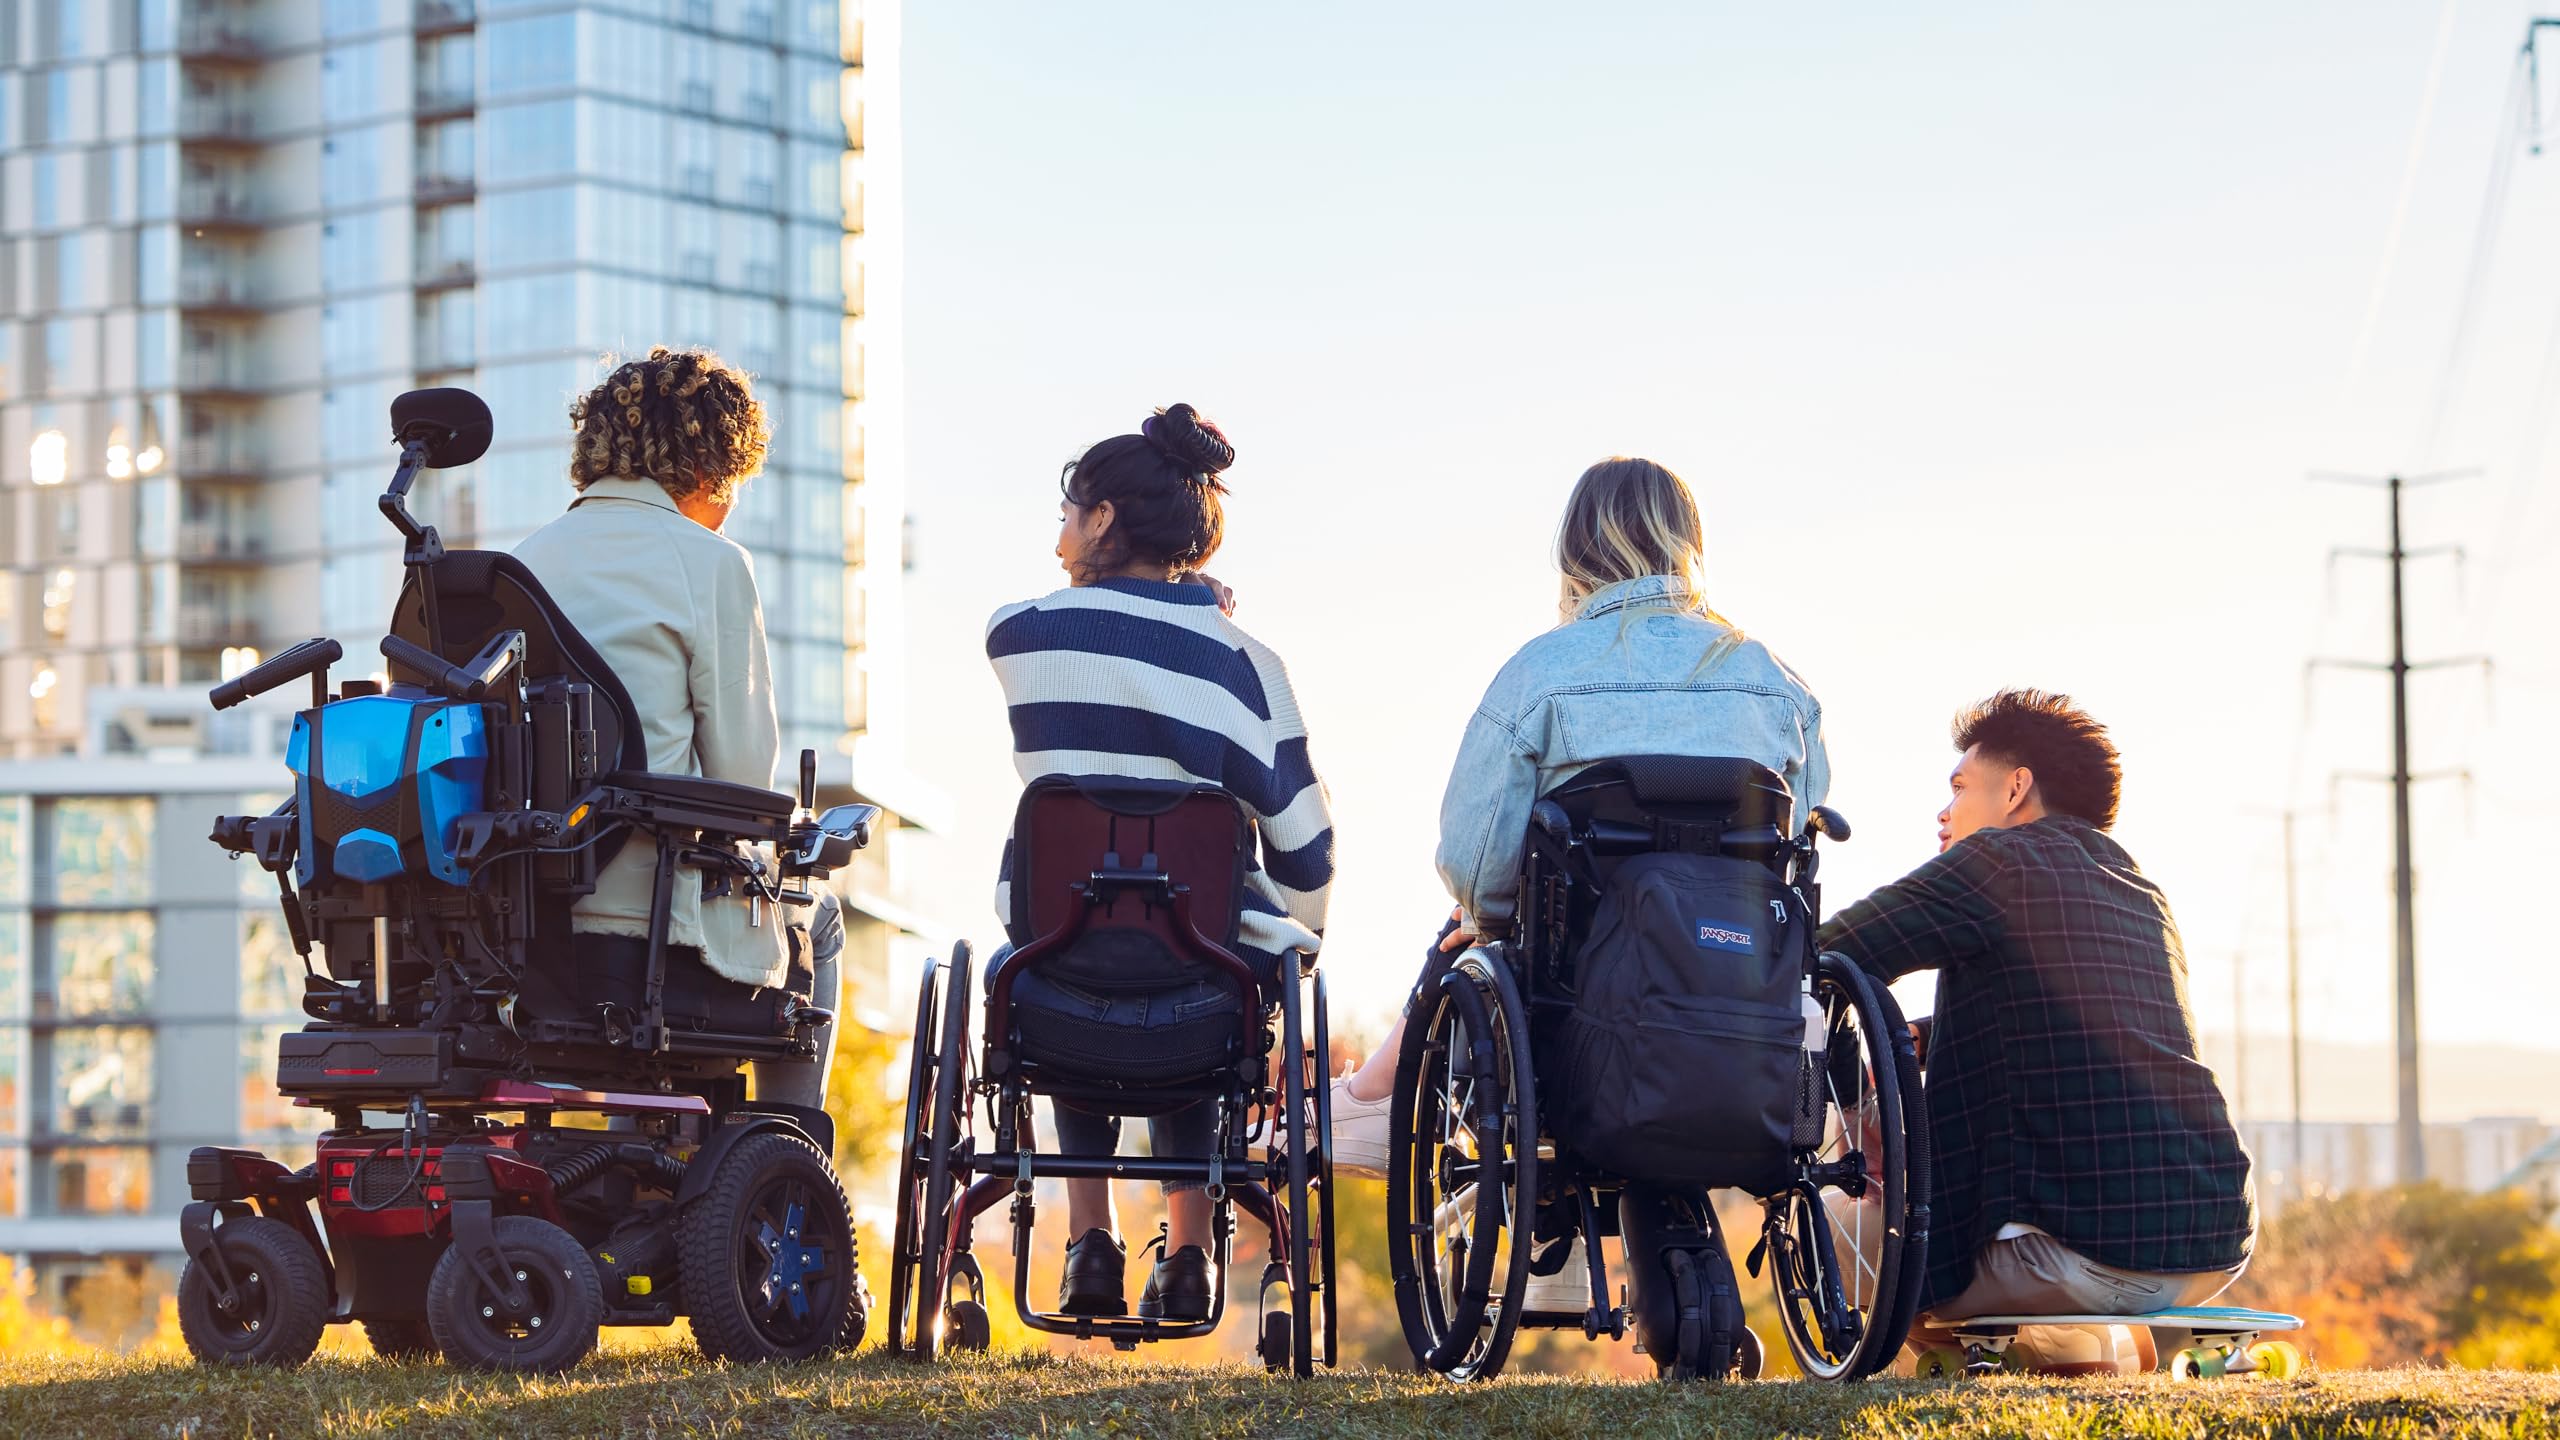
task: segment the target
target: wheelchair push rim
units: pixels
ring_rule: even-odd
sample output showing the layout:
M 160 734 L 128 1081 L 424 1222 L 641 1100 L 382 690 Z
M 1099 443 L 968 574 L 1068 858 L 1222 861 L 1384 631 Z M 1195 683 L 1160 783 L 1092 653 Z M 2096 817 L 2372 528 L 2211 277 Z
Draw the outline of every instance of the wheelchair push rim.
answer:
M 1790 1185 L 1768 1198 L 1764 1247 L 1782 1328 L 1799 1368 L 1809 1378 L 1835 1381 L 1859 1378 L 1898 1350 L 1902 1336 L 1893 1333 L 1904 1280 L 1905 1225 L 1909 1150 L 1889 1009 L 1863 973 L 1826 955 L 1816 972 L 1813 995 L 1822 1012 L 1827 1043 L 1820 1081 L 1824 1110 L 1823 1137 L 1815 1148 L 1797 1151 Z
M 925 1177 L 920 1148 L 935 1143 L 928 1125 L 939 1037 L 937 993 L 942 977 L 942 961 L 926 960 L 921 977 L 915 1024 L 911 1031 L 910 1056 L 904 1110 L 889 1277 L 887 1347 L 893 1355 L 909 1351 L 907 1323 L 919 1285 L 922 1192 Z
M 1506 967 L 1479 948 L 1430 976 L 1417 995 L 1399 1061 L 1389 1129 L 1398 1146 L 1390 1165 L 1391 1266 L 1405 1338 L 1422 1367 L 1460 1381 L 1499 1373 L 1517 1330 L 1528 1271 L 1538 1180 L 1536 1096 L 1524 1011 Z

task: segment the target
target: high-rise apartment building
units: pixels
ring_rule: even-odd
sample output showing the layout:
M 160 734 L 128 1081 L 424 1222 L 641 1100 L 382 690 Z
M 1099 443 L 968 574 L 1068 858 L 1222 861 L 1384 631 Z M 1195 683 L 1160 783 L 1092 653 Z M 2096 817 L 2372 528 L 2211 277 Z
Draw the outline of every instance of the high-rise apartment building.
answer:
M 896 677 L 902 502 L 898 484 L 893 3 L 828 0 L 0 0 L 0 1246 L 71 1274 L 99 1215 L 165 1216 L 182 1200 L 184 1149 L 269 1122 L 242 1070 L 269 1026 L 293 1021 L 261 969 L 272 897 L 200 869 L 203 821 L 281 783 L 271 716 L 217 720 L 200 707 L 204 687 L 301 638 L 335 635 L 363 671 L 398 584 L 399 539 L 374 506 L 392 468 L 388 402 L 419 385 L 465 385 L 491 402 L 497 439 L 484 459 L 422 482 L 412 506 L 454 545 L 505 549 L 567 503 L 567 402 L 595 381 L 601 354 L 706 343 L 753 372 L 776 429 L 768 464 L 727 527 L 757 558 L 787 754 L 817 748 L 826 782 L 914 812 L 882 690 Z M 903 937 L 896 838 L 848 876 L 855 983 L 881 977 Z

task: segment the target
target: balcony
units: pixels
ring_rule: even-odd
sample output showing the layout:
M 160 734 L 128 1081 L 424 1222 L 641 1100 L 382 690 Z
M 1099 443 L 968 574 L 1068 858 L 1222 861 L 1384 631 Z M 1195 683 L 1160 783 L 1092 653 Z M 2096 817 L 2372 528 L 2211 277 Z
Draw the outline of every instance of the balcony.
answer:
M 197 15 L 182 22 L 177 39 L 177 49 L 181 59 L 198 62 L 250 66 L 263 58 L 264 47 L 254 32 L 235 19 L 214 15 Z
M 262 477 L 261 464 L 245 444 L 225 438 L 205 438 L 186 441 L 180 445 L 176 456 L 178 471 L 182 477 L 195 480 L 254 480 Z
M 223 606 L 197 605 L 181 607 L 176 618 L 177 643 L 192 646 L 225 646 L 250 644 L 259 639 L 261 628 L 254 619 L 242 611 Z
M 243 146 L 255 143 L 256 119 L 247 107 L 226 101 L 201 99 L 187 101 L 179 107 L 177 131 L 180 140 L 187 143 Z
M 467 115 L 475 109 L 475 93 L 468 82 L 450 83 L 435 83 L 422 77 L 414 96 L 415 120 L 421 123 Z
M 416 0 L 414 25 L 416 32 L 422 36 L 450 32 L 469 28 L 474 24 L 475 12 L 474 0 Z
M 417 288 L 426 292 L 469 286 L 476 281 L 476 267 L 470 257 L 428 257 L 420 257 L 414 280 Z
M 181 272 L 178 285 L 178 300 L 182 308 L 199 310 L 234 311 L 254 310 L 258 306 L 246 277 L 222 270 L 205 268 Z
M 245 187 L 214 183 L 182 183 L 179 189 L 176 218 L 181 225 L 192 228 L 254 228 L 257 223 L 254 203 Z
M 461 202 L 473 199 L 476 193 L 475 179 L 468 175 L 420 174 L 415 187 L 415 202 L 421 206 Z
M 254 565 L 264 562 L 265 552 L 264 538 L 237 524 L 211 520 L 180 521 L 174 537 L 174 559 L 201 564 L 233 564 Z
M 210 394 L 252 394 L 259 388 L 249 380 L 246 366 L 235 362 L 230 355 L 216 351 L 194 351 L 183 354 L 179 359 L 177 373 L 179 388 L 183 391 Z

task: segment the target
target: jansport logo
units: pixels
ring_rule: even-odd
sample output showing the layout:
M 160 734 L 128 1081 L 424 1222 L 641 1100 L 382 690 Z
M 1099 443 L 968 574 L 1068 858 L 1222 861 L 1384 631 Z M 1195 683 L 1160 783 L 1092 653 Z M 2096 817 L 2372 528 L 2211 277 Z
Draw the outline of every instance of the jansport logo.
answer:
M 1741 953 L 1753 953 L 1757 947 L 1755 934 L 1750 930 L 1708 920 L 1696 921 L 1696 944 L 1702 948 L 1709 948 Z

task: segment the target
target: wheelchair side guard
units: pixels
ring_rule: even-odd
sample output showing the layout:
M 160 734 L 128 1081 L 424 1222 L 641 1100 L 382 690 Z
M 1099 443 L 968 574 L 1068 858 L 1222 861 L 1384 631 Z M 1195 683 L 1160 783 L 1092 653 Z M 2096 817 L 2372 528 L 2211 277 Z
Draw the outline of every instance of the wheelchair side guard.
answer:
M 205 1146 L 190 1151 L 187 1176 L 193 1200 L 180 1211 L 182 1249 L 215 1280 L 215 1301 L 228 1315 L 240 1304 L 236 1284 L 215 1237 L 220 1223 L 257 1214 L 283 1222 L 304 1238 L 319 1262 L 334 1307 L 337 1297 L 337 1276 L 330 1254 L 309 1208 L 319 1189 L 314 1170 L 293 1171 L 263 1154 L 244 1148 Z
M 719 1167 L 729 1152 L 752 1135 L 773 1131 L 809 1141 L 833 1163 L 833 1120 L 817 1108 L 761 1100 L 752 1106 L 728 1111 L 711 1127 L 702 1145 L 685 1167 L 684 1178 L 675 1196 L 675 1206 L 680 1211 L 708 1189 Z

